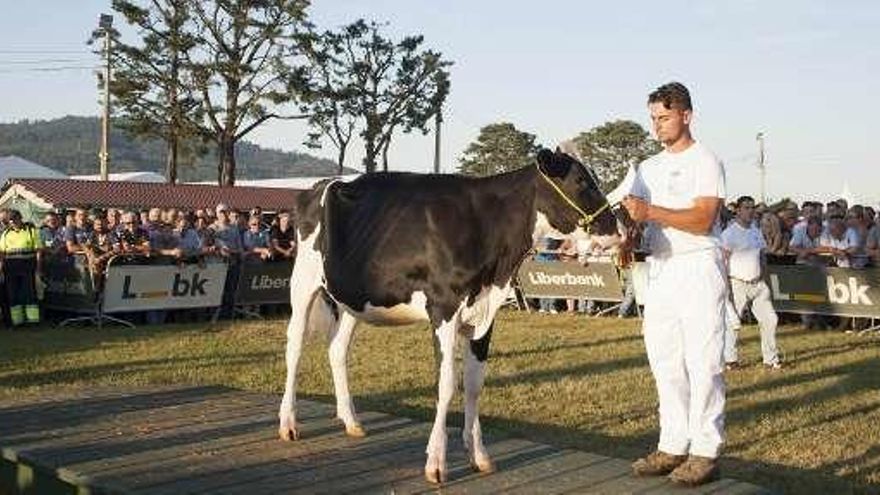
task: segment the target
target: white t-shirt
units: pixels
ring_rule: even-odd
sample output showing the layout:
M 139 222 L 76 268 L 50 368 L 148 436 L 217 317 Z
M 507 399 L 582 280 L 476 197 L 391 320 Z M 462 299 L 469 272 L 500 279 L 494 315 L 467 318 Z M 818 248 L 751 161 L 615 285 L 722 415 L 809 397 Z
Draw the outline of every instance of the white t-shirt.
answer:
M 755 281 L 761 276 L 761 267 L 760 258 L 762 249 L 766 248 L 766 243 L 760 230 L 753 225 L 748 228 L 743 227 L 736 221 L 732 221 L 721 235 L 721 246 L 730 253 L 729 262 L 729 277 L 745 281 Z
M 820 237 L 819 245 L 825 247 L 830 247 L 839 249 L 844 251 L 852 247 L 851 238 L 845 235 L 842 239 L 835 238 L 826 230 Z M 850 268 L 850 263 L 849 256 L 846 254 L 835 256 L 836 267 Z
M 632 167 L 621 184 L 609 197 L 609 201 L 615 201 L 628 194 L 640 197 L 655 205 L 672 209 L 684 209 L 693 207 L 695 199 L 699 197 L 726 198 L 726 184 L 723 164 L 715 155 L 699 142 L 695 142 L 683 152 L 672 153 L 665 150 L 641 163 L 636 172 Z M 699 235 L 651 222 L 646 223 L 644 235 L 648 241 L 651 254 L 656 257 L 667 257 L 671 255 L 716 248 L 720 245 L 720 223 L 717 217 L 712 231 L 707 235 Z

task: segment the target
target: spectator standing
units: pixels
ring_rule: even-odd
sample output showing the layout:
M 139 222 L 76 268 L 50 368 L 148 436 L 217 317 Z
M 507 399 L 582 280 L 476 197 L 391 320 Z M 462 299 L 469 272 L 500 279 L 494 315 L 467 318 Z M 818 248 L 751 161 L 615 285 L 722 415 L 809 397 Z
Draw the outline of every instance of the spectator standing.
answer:
M 248 220 L 248 228 L 243 234 L 242 240 L 244 253 L 247 260 L 268 260 L 272 255 L 271 243 L 269 236 L 269 232 L 265 230 L 261 224 L 258 216 L 251 216 Z
M 235 293 L 240 273 L 240 257 L 243 251 L 241 233 L 237 225 L 231 223 L 229 217 L 229 207 L 221 202 L 215 209 L 217 217 L 215 221 L 211 226 L 215 248 L 215 253 L 225 259 L 228 265 L 226 280 L 224 286 L 223 299 L 220 316 L 226 318 L 231 318 L 233 314 Z
M 763 254 L 766 244 L 760 231 L 753 223 L 754 199 L 748 196 L 743 196 L 737 199 L 735 220 L 724 230 L 721 237 L 722 247 L 728 261 L 728 272 L 736 317 L 740 317 L 747 305 L 751 304 L 751 310 L 758 322 L 760 330 L 763 362 L 768 369 L 775 370 L 781 369 L 776 342 L 776 333 L 778 318 L 771 301 L 771 293 L 762 276 L 766 265 L 763 258 Z M 725 331 L 724 359 L 726 363 L 732 364 L 738 362 L 737 343 L 737 333 L 729 324 Z
M 39 231 L 41 246 L 48 255 L 55 255 L 59 254 L 66 249 L 63 231 L 60 225 L 60 221 L 58 215 L 53 212 L 48 212 L 44 217 L 43 223 Z
M 65 229 L 64 236 L 65 243 L 68 254 L 72 255 L 77 254 L 86 254 L 86 247 L 92 242 L 92 230 L 86 211 L 81 208 L 77 208 L 74 213 L 73 217 L 74 221 L 73 225 Z
M 853 244 L 853 238 L 847 236 L 847 227 L 842 217 L 833 217 L 828 220 L 828 226 L 821 236 L 819 242 L 820 248 L 819 252 L 831 255 L 833 259 L 834 266 L 845 268 L 851 268 L 851 263 L 850 256 L 856 253 L 858 246 Z
M 270 238 L 273 251 L 276 258 L 291 260 L 295 258 L 296 250 L 296 232 L 292 222 L 290 212 L 281 209 L 277 217 L 278 224 L 270 229 Z
M 201 261 L 200 257 L 205 253 L 202 240 L 192 222 L 193 216 L 185 213 L 178 215 L 176 223 L 174 233 L 181 256 L 190 260 L 196 260 Z
M 5 229 L 0 236 L 0 272 L 5 278 L 10 319 L 13 326 L 18 326 L 27 323 L 40 323 L 40 311 L 36 288 L 36 274 L 41 270 L 41 245 L 37 229 L 31 224 L 23 222 L 20 212 L 16 210 L 9 210 Z
M 96 293 L 100 293 L 103 287 L 104 273 L 108 260 L 114 255 L 114 247 L 117 243 L 116 234 L 107 228 L 106 219 L 100 216 L 93 219 L 93 234 L 88 245 L 84 246 L 87 257 L 92 278 L 93 285 Z
M 146 231 L 139 226 L 138 218 L 138 214 L 134 212 L 127 212 L 122 215 L 122 222 L 123 228 L 119 233 L 116 240 L 117 242 L 115 250 L 118 254 L 131 255 L 150 256 L 150 249 L 149 236 Z

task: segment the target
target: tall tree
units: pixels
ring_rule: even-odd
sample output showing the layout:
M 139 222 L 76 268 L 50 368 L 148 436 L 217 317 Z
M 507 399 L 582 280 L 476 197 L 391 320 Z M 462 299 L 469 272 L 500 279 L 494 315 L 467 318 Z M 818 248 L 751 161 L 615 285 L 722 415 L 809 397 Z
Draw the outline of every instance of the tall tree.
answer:
M 488 125 L 482 128 L 476 141 L 470 144 L 460 159 L 459 172 L 466 175 L 481 176 L 488 176 L 510 171 L 534 164 L 535 156 L 538 148 L 535 143 L 536 136 L 526 132 L 520 131 L 511 123 L 502 122 Z
M 110 88 L 117 107 L 121 112 L 120 126 L 136 136 L 162 139 L 166 144 L 165 178 L 171 184 L 177 182 L 179 157 L 182 150 L 191 157 L 204 151 L 198 145 L 199 124 L 201 117 L 198 98 L 193 90 L 191 71 L 186 61 L 196 44 L 196 39 L 192 31 L 190 4 L 192 0 L 153 0 L 149 3 L 124 0 L 113 0 L 112 8 L 123 16 L 126 22 L 136 28 L 140 39 L 138 44 L 126 44 L 117 39 L 115 46 L 116 55 L 114 76 Z
M 304 115 L 283 115 L 275 111 L 280 104 L 288 102 L 298 96 L 298 90 L 305 85 L 307 68 L 301 63 L 300 40 L 310 28 L 306 16 L 307 0 L 213 0 L 209 2 L 189 0 L 198 28 L 198 50 L 191 59 L 197 87 L 201 94 L 202 106 L 207 122 L 203 131 L 218 147 L 218 183 L 222 186 L 234 185 L 235 179 L 235 144 L 260 125 L 273 118 L 290 119 L 304 118 Z
M 303 50 L 309 61 L 311 78 L 300 99 L 300 110 L 308 116 L 308 123 L 310 128 L 305 145 L 311 148 L 320 148 L 322 139 L 328 139 L 337 150 L 338 175 L 343 174 L 347 149 L 354 135 L 358 119 L 356 101 L 357 91 L 344 60 L 344 40 L 341 34 L 330 30 L 304 39 Z
M 328 60 L 338 65 L 337 69 L 350 78 L 349 86 L 339 96 L 348 102 L 340 111 L 351 112 L 360 121 L 361 135 L 365 147 L 364 166 L 367 173 L 376 171 L 378 157 L 382 155 L 383 169 L 388 170 L 387 154 L 396 131 L 407 133 L 418 130 L 425 134 L 430 130 L 427 123 L 438 113 L 449 92 L 450 86 L 448 69 L 452 63 L 443 59 L 441 53 L 423 48 L 424 36 L 408 36 L 397 42 L 388 39 L 381 32 L 382 25 L 361 19 L 344 27 L 336 34 L 329 37 L 334 56 Z
M 580 134 L 574 140 L 578 150 L 585 164 L 591 166 L 600 180 L 600 188 L 606 192 L 616 187 L 625 175 L 628 169 L 660 151 L 662 147 L 657 141 L 651 138 L 648 132 L 637 123 L 629 120 L 617 120 L 608 122 Z

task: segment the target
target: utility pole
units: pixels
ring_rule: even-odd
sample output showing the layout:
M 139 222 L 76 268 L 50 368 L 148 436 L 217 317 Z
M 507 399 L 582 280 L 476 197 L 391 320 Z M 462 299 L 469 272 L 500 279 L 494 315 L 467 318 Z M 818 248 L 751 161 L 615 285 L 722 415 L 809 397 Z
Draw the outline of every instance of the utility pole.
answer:
M 764 132 L 759 132 L 756 137 L 759 145 L 758 160 L 758 166 L 760 173 L 760 201 L 766 205 L 766 171 L 765 164 L 764 141 Z
M 103 32 L 104 36 L 104 42 L 103 51 L 104 55 L 103 90 L 103 110 L 101 144 L 101 148 L 99 153 L 100 167 L 100 179 L 103 181 L 108 181 L 109 175 L 109 164 L 110 158 L 109 154 L 110 108 L 110 90 L 111 68 L 111 32 L 113 17 L 107 14 L 100 14 L 99 27 Z
M 443 110 L 439 109 L 435 115 L 435 138 L 434 161 L 434 173 L 439 175 L 440 171 L 440 157 L 441 135 L 442 111 Z

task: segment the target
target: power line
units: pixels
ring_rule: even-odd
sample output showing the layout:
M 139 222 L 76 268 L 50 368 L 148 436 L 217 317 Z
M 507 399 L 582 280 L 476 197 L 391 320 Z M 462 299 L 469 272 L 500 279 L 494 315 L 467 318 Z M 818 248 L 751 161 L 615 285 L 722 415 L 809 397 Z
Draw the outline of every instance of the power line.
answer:
M 45 55 L 66 54 L 87 54 L 91 51 L 77 50 L 55 50 L 33 49 L 0 49 L 0 54 L 41 54 Z
M 69 66 L 49 67 L 27 68 L 5 69 L 0 69 L 0 73 L 9 73 L 32 72 L 52 72 L 72 70 L 82 70 L 87 69 L 92 70 L 99 69 L 99 66 L 92 65 L 88 66 Z
M 87 60 L 76 58 L 59 58 L 57 59 L 45 59 L 23 60 L 0 60 L 0 66 L 5 65 L 29 65 L 51 63 L 59 63 L 82 62 L 88 62 Z

